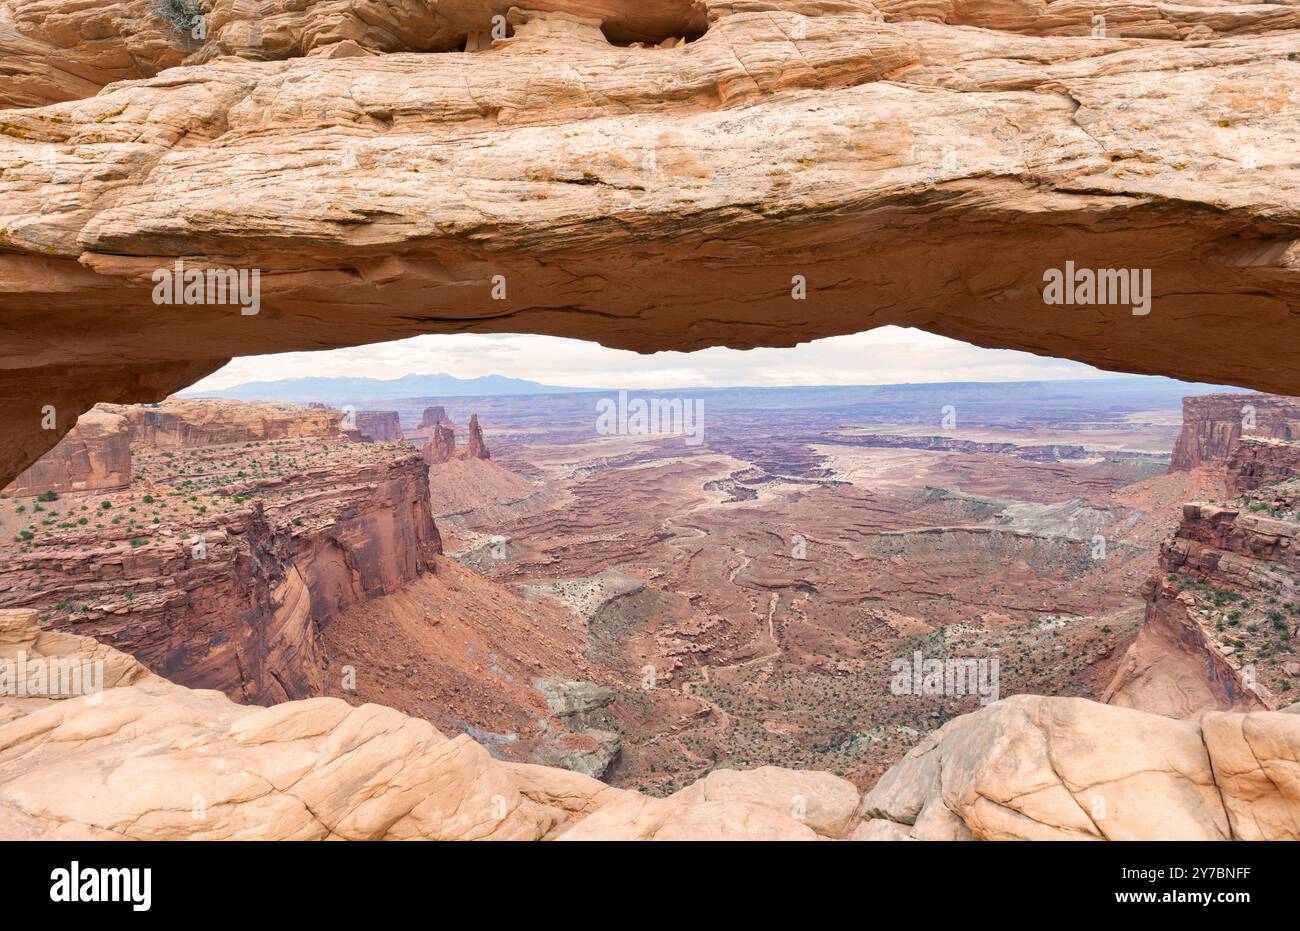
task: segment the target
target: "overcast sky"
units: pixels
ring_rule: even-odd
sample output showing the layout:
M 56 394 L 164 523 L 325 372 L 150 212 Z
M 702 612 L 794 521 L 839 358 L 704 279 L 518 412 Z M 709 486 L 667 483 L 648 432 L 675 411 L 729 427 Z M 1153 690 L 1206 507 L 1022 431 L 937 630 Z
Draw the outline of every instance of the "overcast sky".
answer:
M 651 388 L 873 384 L 963 381 L 1009 381 L 1108 377 L 1108 373 L 1080 363 L 1008 350 L 990 350 L 916 330 L 890 326 L 859 334 L 818 340 L 788 349 L 735 350 L 716 348 L 689 353 L 669 352 L 643 355 L 576 340 L 530 335 L 429 335 L 375 345 L 335 350 L 242 357 L 195 385 L 192 391 L 219 390 L 246 382 L 309 376 L 352 376 L 391 379 L 408 374 L 446 373 L 463 378 L 494 374 L 527 379 L 556 386 Z

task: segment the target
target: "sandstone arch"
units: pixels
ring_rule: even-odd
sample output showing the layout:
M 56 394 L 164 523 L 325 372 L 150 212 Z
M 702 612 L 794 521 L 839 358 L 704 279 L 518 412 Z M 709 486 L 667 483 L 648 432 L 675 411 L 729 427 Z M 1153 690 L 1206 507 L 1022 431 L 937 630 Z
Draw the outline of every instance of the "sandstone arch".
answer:
M 61 437 L 94 401 L 155 401 L 239 355 L 360 344 L 427 332 L 524 331 L 586 338 L 634 350 L 777 346 L 889 324 L 916 326 L 975 343 L 1059 355 L 1111 368 L 1300 393 L 1300 169 L 1294 160 L 1300 92 L 1300 6 L 1242 5 L 913 3 L 902 0 L 605 0 L 599 5 L 534 0 L 541 12 L 508 11 L 515 34 L 473 52 L 447 51 L 384 25 L 354 30 L 330 0 L 263 16 L 284 48 L 203 47 L 180 56 L 162 39 L 143 0 L 93 8 L 101 57 L 45 71 L 90 14 L 71 0 L 0 1 L 0 70 L 19 86 L 0 118 L 0 482 L 7 482 Z M 1043 271 L 1070 261 L 1082 267 L 1152 269 L 1154 305 L 1146 316 L 1122 306 L 1044 305 Z M 176 263 L 259 271 L 262 309 L 154 303 L 152 274 Z M 496 0 L 386 4 L 410 17 L 455 15 L 454 48 L 466 26 L 502 12 Z M 696 40 L 660 49 L 614 45 L 680 29 Z M 243 5 L 217 0 L 212 14 L 235 17 Z M 808 281 L 805 301 L 791 296 L 795 275 Z

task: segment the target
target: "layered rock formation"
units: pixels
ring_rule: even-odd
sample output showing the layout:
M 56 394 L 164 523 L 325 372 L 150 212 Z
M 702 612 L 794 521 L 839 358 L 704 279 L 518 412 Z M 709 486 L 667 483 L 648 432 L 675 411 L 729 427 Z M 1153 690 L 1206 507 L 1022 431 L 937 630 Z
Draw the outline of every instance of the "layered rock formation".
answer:
M 951 721 L 927 737 L 863 797 L 860 812 L 864 823 L 854 834 L 863 839 L 981 840 L 1014 839 L 1049 840 L 1084 839 L 1141 840 L 1300 839 L 1297 750 L 1300 746 L 1300 716 L 1273 712 L 1237 713 L 1209 712 L 1197 724 L 1076 699 L 1017 695 Z
M 422 448 L 422 456 L 429 465 L 442 464 L 453 460 L 456 453 L 456 436 L 454 427 L 441 423 L 434 424 L 432 433 Z
M 468 429 L 468 438 L 465 448 L 460 451 L 460 457 L 467 459 L 487 460 L 491 458 L 490 453 L 485 444 L 477 414 L 471 414 Z
M 1300 473 L 1300 458 L 1297 443 L 1283 440 L 1243 437 L 1238 442 L 1229 458 L 1227 468 L 1227 489 L 1230 495 L 1241 496 L 1269 485 L 1276 485 L 1286 482 Z
M 573 680 L 610 677 L 583 657 L 583 631 L 570 612 L 560 606 L 523 595 L 446 557 L 433 557 L 429 571 L 396 592 L 347 607 L 323 629 L 330 665 L 324 693 L 351 702 L 381 704 L 423 719 L 446 733 L 470 733 L 497 758 L 560 765 L 586 762 L 580 755 L 595 743 L 582 731 L 605 721 L 556 715 L 534 682 L 541 672 Z
M 91 410 L 81 415 L 76 426 L 53 448 L 4 489 L 5 494 L 16 496 L 33 496 L 49 493 L 117 490 L 127 487 L 131 480 L 130 434 L 127 418 L 104 410 Z
M 436 405 L 424 408 L 419 430 L 427 430 L 443 424 L 448 425 L 453 425 L 443 405 Z
M 1241 438 L 1259 438 L 1300 439 L 1300 398 L 1256 393 L 1225 393 L 1187 397 L 1183 405 L 1183 428 L 1173 451 L 1171 470 L 1186 470 L 1199 467 L 1225 468 Z
M 543 332 L 640 350 L 779 345 L 893 323 L 1123 369 L 1287 391 L 1300 388 L 1300 258 L 1295 143 L 1300 34 L 1293 5 L 903 3 L 892 0 L 537 0 L 542 12 L 510 10 L 496 0 L 449 5 L 214 1 L 199 24 L 190 2 L 0 0 L 0 68 L 8 110 L 0 112 L 0 483 L 15 478 L 96 402 L 157 401 L 237 355 L 353 344 L 433 331 Z M 1197 724 L 1064 699 L 1013 698 L 947 724 L 848 815 L 849 789 L 818 776 L 757 771 L 656 801 L 573 775 L 496 763 L 479 745 L 389 710 L 319 699 L 260 710 L 168 683 L 114 658 L 120 684 L 98 707 L 83 698 L 0 706 L 0 834 L 72 837 L 833 837 L 1294 837 L 1296 715 L 1210 712 Z M 347 603 L 368 565 L 387 578 L 391 555 L 359 545 L 397 526 L 405 554 L 429 545 L 418 508 L 390 507 L 378 475 L 342 497 L 359 509 L 339 528 L 309 474 L 308 451 L 287 445 L 258 456 L 262 478 L 195 471 L 165 483 L 161 461 L 142 479 L 174 490 L 178 515 L 130 512 L 156 502 L 105 497 L 110 512 L 21 527 L 7 595 L 34 606 L 63 585 L 43 624 L 90 624 L 185 676 L 209 677 L 243 697 L 281 698 L 310 687 L 317 607 Z M 1258 702 L 1280 701 L 1277 641 L 1286 630 L 1294 499 L 1275 483 L 1248 489 L 1244 510 L 1205 505 L 1187 513 L 1176 588 L 1151 595 L 1200 626 L 1261 620 L 1222 650 L 1234 690 L 1254 664 Z M 168 614 L 173 597 L 190 598 L 184 548 L 150 538 L 169 523 L 215 548 L 248 549 L 221 567 L 231 584 L 260 588 L 253 633 L 225 607 L 248 592 L 234 588 Z M 1153 272 L 1151 305 L 1044 303 L 1044 274 L 1064 266 Z M 157 301 L 154 274 L 176 264 L 257 274 L 260 313 L 213 299 L 178 307 Z M 72 657 L 104 648 L 38 630 L 27 612 L 5 624 L 3 645 Z M 872 544 L 882 564 L 933 542 L 930 534 Z M 138 583 L 165 606 L 143 624 L 129 623 Z M 1254 585 L 1250 607 L 1232 608 L 1213 582 Z M 762 588 L 796 575 L 757 566 L 750 574 Z M 1257 456 L 1259 481 L 1277 474 L 1277 461 Z M 363 517 L 374 494 L 384 503 L 376 527 Z M 1062 546 L 1054 571 L 1084 558 Z M 507 36 L 491 36 L 493 14 L 506 14 Z
M 70 498 L 48 505 L 48 526 L 34 522 L 12 543 L 5 543 L 0 572 L 0 606 L 37 608 L 45 626 L 90 634 L 136 656 L 151 669 L 183 685 L 220 690 L 241 701 L 269 702 L 321 693 L 325 666 L 320 629 L 348 605 L 394 591 L 418 577 L 441 546 L 430 513 L 425 465 L 418 456 L 348 443 L 338 436 L 331 447 L 322 437 L 234 447 L 206 447 L 184 453 L 143 449 L 136 454 L 136 483 L 129 491 L 92 499 Z
M 148 405 L 100 405 L 99 410 L 123 417 L 127 423 L 130 441 L 133 445 L 167 449 L 181 449 L 309 437 L 335 437 L 339 436 L 342 412 L 305 407 L 297 405 L 206 399 L 170 398 L 161 403 Z
M 81 4 L 44 0 L 21 2 L 6 0 L 0 4 L 0 74 L 4 75 L 0 107 L 28 107 L 92 96 L 110 82 L 149 77 L 166 68 L 180 65 L 200 44 L 190 38 L 194 27 L 182 21 L 181 12 L 189 8 L 197 12 L 200 5 L 183 0 L 127 0 L 120 2 Z M 168 10 L 178 11 L 169 19 Z
M 99 402 L 129 404 L 156 401 L 173 391 L 192 383 L 220 367 L 220 362 L 206 360 L 201 362 L 190 362 L 153 364 L 107 363 L 77 370 L 75 377 L 59 366 L 25 370 L 20 374 L 0 374 L 0 433 L 5 439 L 0 445 L 0 485 L 7 484 L 52 447 L 75 423 L 78 416 Z M 7 258 L 0 247 L 0 266 L 5 264 Z M 11 281 L 0 276 L 6 288 Z
M 1030 461 L 1050 462 L 1091 458 L 1099 455 L 1077 444 L 1019 445 L 1008 442 L 982 442 L 945 436 L 869 435 L 854 436 L 854 442 L 870 448 L 903 448 L 953 452 L 1009 454 Z
M 466 445 L 457 450 L 455 426 L 448 420 L 439 420 L 434 423 L 428 439 L 422 447 L 422 454 L 426 462 L 434 466 L 457 460 L 489 460 L 491 456 L 483 437 L 477 414 L 472 414 L 468 426 L 468 437 Z
M 1162 546 L 1158 570 L 1142 587 L 1146 608 L 1144 623 L 1102 700 L 1109 703 L 1184 718 L 1208 709 L 1282 708 L 1300 697 L 1300 486 L 1300 443 L 1241 438 L 1230 453 L 1227 484 L 1237 501 L 1227 505 L 1204 502 L 1186 503 L 1175 536 Z M 1205 429 L 1206 420 L 1197 420 L 1185 425 L 1183 449 L 1210 450 L 1219 432 Z
M 10 104 L 54 103 L 0 114 L 1 410 L 9 443 L 0 462 L 0 481 L 8 481 L 57 440 L 32 414 L 54 404 L 63 430 L 94 401 L 157 400 L 233 356 L 353 344 L 436 331 L 533 332 L 588 338 L 639 351 L 780 345 L 889 324 L 917 326 L 970 342 L 1066 356 L 1109 368 L 1289 391 L 1300 385 L 1296 204 L 1295 129 L 1300 43 L 1296 7 L 1283 5 L 1031 4 L 686 0 L 538 0 L 542 12 L 512 11 L 496 0 L 443 4 L 213 4 L 197 46 L 144 0 L 91 5 L 69 0 L 0 4 L 0 71 L 15 78 Z M 259 272 L 261 311 L 255 320 L 219 301 L 180 308 L 154 303 L 154 273 L 182 260 L 199 269 Z M 1081 269 L 1153 270 L 1150 312 L 1125 304 L 1045 304 L 1044 273 L 1072 262 Z M 490 35 L 495 14 L 507 16 L 505 39 Z
M 400 443 L 404 438 L 398 413 L 394 411 L 356 411 L 355 416 L 355 431 L 360 439 L 367 442 L 386 443 Z
M 0 611 L 0 659 L 85 659 L 104 663 L 104 692 L 84 697 L 0 695 L 0 836 L 38 839 L 756 839 L 919 838 L 1300 839 L 1296 821 L 1300 714 L 1207 714 L 1199 725 L 1073 699 L 1016 696 L 951 721 L 930 736 L 865 796 L 833 774 L 763 767 L 745 772 L 721 770 L 665 799 L 653 799 L 560 769 L 498 761 L 466 735 L 448 739 L 427 723 L 384 707 L 323 697 L 262 708 L 234 704 L 216 691 L 193 691 L 150 674 L 128 657 L 86 638 L 41 631 L 31 611 Z
M 89 5 L 56 0 L 0 3 L 0 58 L 6 77 L 0 107 L 24 107 L 91 96 L 111 82 L 149 77 L 167 68 L 225 57 L 270 60 L 319 55 L 328 58 L 397 51 L 446 52 L 492 46 L 493 17 L 504 18 L 514 5 L 506 0 L 449 3 L 414 0 L 357 5 L 337 0 L 267 3 L 255 7 L 235 0 L 127 0 Z M 611 0 L 537 0 L 533 8 L 574 14 L 598 25 L 607 20 L 606 33 L 612 41 L 660 43 L 667 36 L 699 36 L 706 28 L 704 6 L 684 0 L 641 0 L 634 4 Z

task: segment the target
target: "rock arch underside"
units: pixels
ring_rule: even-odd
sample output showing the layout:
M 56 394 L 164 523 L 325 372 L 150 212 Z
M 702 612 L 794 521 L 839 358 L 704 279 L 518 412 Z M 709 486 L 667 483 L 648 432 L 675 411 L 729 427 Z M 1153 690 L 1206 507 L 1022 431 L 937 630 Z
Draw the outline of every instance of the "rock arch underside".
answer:
M 1296 205 L 1300 8 L 1292 4 L 1031 3 L 702 0 L 547 2 L 528 12 L 497 2 L 288 3 L 4 2 L 0 9 L 0 163 L 0 359 L 5 481 L 35 459 L 94 401 L 154 401 L 238 355 L 342 346 L 429 332 L 534 332 L 586 338 L 633 350 L 771 346 L 892 324 L 916 326 L 974 343 L 1069 357 L 1106 367 L 1286 392 L 1300 390 L 1300 238 Z M 153 304 L 151 273 L 180 259 L 193 266 L 261 269 L 262 309 L 254 316 L 219 307 Z M 1152 268 L 1153 312 L 1138 317 L 1123 307 L 1045 305 L 1042 273 L 1069 260 L 1084 268 Z M 203 40 L 160 13 L 175 6 L 206 12 Z M 62 412 L 56 431 L 41 429 L 45 404 Z M 794 276 L 807 280 L 807 300 L 791 299 Z M 491 39 L 494 15 L 505 18 L 507 38 Z
M 892 324 L 1111 368 L 1297 395 L 1300 382 L 1300 4 L 1105 0 L 532 0 L 525 8 L 494 0 L 117 0 L 0 0 L 0 485 L 8 484 L 98 403 L 157 402 L 238 356 L 365 344 L 425 333 L 522 332 L 577 337 L 637 351 L 780 346 Z M 1280 712 L 1213 711 L 1194 723 L 1076 699 L 1018 696 L 944 725 L 862 798 L 829 773 L 718 772 L 671 799 L 651 799 L 557 769 L 497 762 L 465 735 L 452 739 L 394 710 L 320 698 L 257 709 L 169 683 L 105 644 L 39 629 L 32 611 L 0 612 L 0 654 L 107 657 L 109 693 L 93 718 L 76 718 L 79 702 L 39 702 L 0 712 L 0 832 L 6 836 L 281 837 L 1300 837 L 1299 718 Z M 1044 302 L 1044 270 L 1077 267 L 1151 270 L 1151 309 Z M 229 306 L 155 302 L 155 271 L 183 267 L 259 271 L 258 313 Z M 109 764 L 118 783 L 158 789 L 49 798 L 42 788 Z M 1087 805 L 1087 789 L 1103 781 L 1128 801 L 1104 824 Z M 183 774 L 201 770 L 211 817 L 196 827 Z M 1116 752 L 1102 760 L 1080 750 L 1101 733 Z M 806 819 L 786 815 L 793 794 L 809 801 Z

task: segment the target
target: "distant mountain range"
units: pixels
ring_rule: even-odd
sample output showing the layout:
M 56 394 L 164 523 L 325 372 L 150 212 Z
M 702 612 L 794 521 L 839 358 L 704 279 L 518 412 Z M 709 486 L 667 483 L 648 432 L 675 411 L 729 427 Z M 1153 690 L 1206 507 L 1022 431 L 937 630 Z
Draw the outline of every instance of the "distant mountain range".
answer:
M 632 395 L 697 396 L 710 397 L 725 407 L 748 406 L 747 402 L 761 396 L 765 405 L 797 407 L 812 404 L 868 403 L 879 406 L 958 402 L 975 405 L 1036 404 L 1062 405 L 1066 408 L 1109 404 L 1130 409 L 1180 403 L 1183 396 L 1243 389 L 1186 383 L 1158 376 L 1125 376 L 1113 378 L 1016 382 L 968 382 L 768 387 L 678 388 L 668 390 L 632 389 Z M 274 402 L 349 404 L 361 406 L 405 400 L 434 401 L 457 398 L 501 398 L 534 395 L 614 394 L 616 389 L 571 388 L 497 375 L 465 379 L 442 373 L 406 375 L 392 380 L 361 377 L 307 377 L 243 383 L 226 389 L 183 392 L 183 397 L 213 397 Z
M 442 373 L 429 374 L 410 374 L 394 379 L 381 379 L 362 377 L 306 377 L 244 383 L 224 389 L 181 393 L 187 397 L 215 397 L 239 400 L 256 400 L 272 402 L 355 402 L 404 398 L 487 397 L 568 393 L 587 390 L 547 385 L 527 380 L 494 375 L 465 379 Z

